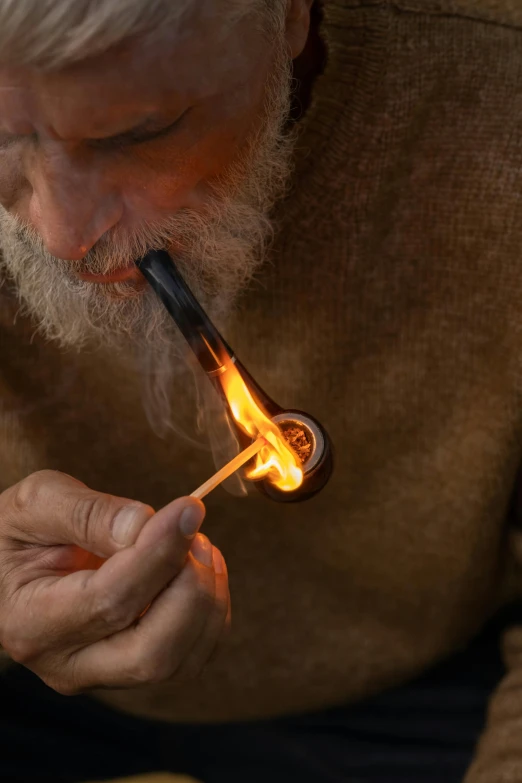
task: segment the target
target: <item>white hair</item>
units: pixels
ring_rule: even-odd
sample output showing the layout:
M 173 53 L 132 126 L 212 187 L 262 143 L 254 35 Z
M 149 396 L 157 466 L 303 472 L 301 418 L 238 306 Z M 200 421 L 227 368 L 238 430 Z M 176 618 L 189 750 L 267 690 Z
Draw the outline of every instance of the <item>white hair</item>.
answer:
M 152 37 L 159 32 L 176 26 L 196 0 L 0 0 L 0 62 L 12 65 L 25 65 L 51 69 L 59 68 L 102 53 L 114 46 L 136 36 Z M 257 12 L 258 18 L 262 19 L 264 28 L 281 27 L 285 3 L 281 0 L 224 0 L 229 24 L 233 24 L 250 12 Z

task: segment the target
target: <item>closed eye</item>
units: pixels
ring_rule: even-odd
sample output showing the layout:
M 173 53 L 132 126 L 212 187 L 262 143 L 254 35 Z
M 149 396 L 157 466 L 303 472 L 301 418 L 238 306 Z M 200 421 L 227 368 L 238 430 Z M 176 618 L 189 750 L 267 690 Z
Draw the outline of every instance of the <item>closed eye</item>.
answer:
M 115 136 L 98 139 L 92 139 L 88 141 L 90 147 L 106 149 L 110 149 L 143 144 L 163 137 L 168 135 L 178 128 L 183 120 L 187 117 L 192 107 L 189 107 L 173 122 L 165 126 L 157 123 L 148 122 L 141 126 L 122 133 Z

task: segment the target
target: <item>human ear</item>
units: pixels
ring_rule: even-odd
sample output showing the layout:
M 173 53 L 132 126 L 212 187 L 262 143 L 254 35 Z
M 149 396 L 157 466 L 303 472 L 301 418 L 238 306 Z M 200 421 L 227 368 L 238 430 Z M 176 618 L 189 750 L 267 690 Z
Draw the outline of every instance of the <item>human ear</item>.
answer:
M 310 14 L 313 0 L 287 0 L 286 29 L 286 39 L 291 53 L 292 59 L 296 59 L 302 52 L 306 44 L 308 38 L 310 27 Z

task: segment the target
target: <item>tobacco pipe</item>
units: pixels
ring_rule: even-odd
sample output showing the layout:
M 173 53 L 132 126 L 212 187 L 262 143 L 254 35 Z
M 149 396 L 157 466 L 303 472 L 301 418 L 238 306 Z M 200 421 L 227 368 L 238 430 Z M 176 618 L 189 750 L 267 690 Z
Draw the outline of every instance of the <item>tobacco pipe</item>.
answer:
M 303 484 L 295 491 L 284 491 L 279 489 L 266 478 L 255 483 L 259 489 L 270 498 L 279 502 L 294 502 L 308 499 L 319 492 L 329 480 L 333 467 L 333 456 L 330 438 L 321 424 L 310 415 L 299 411 L 285 410 L 271 399 L 240 362 L 201 306 L 180 273 L 170 255 L 165 250 L 151 250 L 135 264 L 161 300 L 190 346 L 200 365 L 229 409 L 229 403 L 219 378 L 226 372 L 226 365 L 230 362 L 234 363 L 257 403 L 267 416 L 282 429 L 293 426 L 301 430 L 311 446 L 310 454 L 302 465 L 304 476 Z M 231 415 L 241 443 L 246 447 L 250 442 L 249 436 L 239 428 Z

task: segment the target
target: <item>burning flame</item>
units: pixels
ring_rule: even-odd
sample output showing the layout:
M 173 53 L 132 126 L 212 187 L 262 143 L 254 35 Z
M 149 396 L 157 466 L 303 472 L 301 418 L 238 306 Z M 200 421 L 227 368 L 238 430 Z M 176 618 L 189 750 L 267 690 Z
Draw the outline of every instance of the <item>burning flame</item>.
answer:
M 270 445 L 264 446 L 256 456 L 256 465 L 247 475 L 248 479 L 255 480 L 267 477 L 275 486 L 284 491 L 293 491 L 300 487 L 303 481 L 303 472 L 300 466 L 298 458 L 287 444 L 279 429 L 266 415 L 254 400 L 245 382 L 233 362 L 227 362 L 225 371 L 220 377 L 221 384 L 230 406 L 234 418 L 243 431 L 255 439 L 263 435 Z

